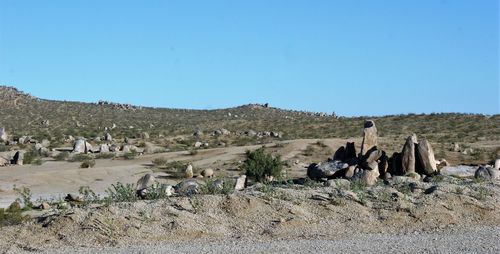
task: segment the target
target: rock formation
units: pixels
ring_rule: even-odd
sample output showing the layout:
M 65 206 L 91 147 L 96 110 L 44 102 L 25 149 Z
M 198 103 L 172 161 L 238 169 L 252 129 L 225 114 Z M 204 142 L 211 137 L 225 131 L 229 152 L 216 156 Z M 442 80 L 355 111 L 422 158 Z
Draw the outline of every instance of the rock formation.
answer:
M 416 161 L 417 161 L 415 169 L 417 173 L 428 175 L 431 175 L 437 172 L 437 166 L 433 150 L 429 142 L 425 139 L 424 139 L 414 146 L 416 146 Z
M 365 122 L 364 127 L 363 136 L 363 140 L 361 148 L 361 156 L 365 155 L 366 152 L 376 146 L 377 146 L 378 142 L 377 129 L 374 122 L 370 120 Z

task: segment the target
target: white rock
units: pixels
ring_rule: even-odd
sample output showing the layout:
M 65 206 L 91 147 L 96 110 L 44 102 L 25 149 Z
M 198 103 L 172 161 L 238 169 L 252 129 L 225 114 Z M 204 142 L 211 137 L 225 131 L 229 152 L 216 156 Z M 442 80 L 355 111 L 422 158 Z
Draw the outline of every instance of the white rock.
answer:
M 245 175 L 243 175 L 237 178 L 239 179 L 236 180 L 235 189 L 236 191 L 240 191 L 245 189 L 246 180 L 247 176 Z

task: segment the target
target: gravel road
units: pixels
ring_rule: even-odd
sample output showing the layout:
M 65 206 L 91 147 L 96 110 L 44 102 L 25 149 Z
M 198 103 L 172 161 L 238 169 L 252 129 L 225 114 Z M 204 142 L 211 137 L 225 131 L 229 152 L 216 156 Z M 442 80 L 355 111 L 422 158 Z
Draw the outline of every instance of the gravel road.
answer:
M 232 239 L 207 242 L 201 241 L 166 243 L 150 245 L 98 249 L 94 248 L 84 249 L 48 250 L 47 253 L 124 253 L 384 253 L 460 253 L 500 253 L 500 227 L 481 227 L 479 228 L 445 230 L 438 232 L 417 233 L 402 235 L 372 234 L 358 235 L 348 239 L 322 240 L 272 240 Z

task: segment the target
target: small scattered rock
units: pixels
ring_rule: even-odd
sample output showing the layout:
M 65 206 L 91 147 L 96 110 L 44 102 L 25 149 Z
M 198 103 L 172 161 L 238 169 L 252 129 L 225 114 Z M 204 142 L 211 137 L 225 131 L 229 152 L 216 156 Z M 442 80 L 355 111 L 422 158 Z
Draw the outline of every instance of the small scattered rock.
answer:
M 77 194 L 67 194 L 67 197 L 66 195 L 65 201 L 70 202 L 82 202 L 84 201 L 83 197 Z
M 43 202 L 39 207 L 39 209 L 43 210 L 47 210 L 51 209 L 51 207 L 47 202 Z
M 199 191 L 199 187 L 200 187 L 199 183 L 195 180 L 187 180 L 180 183 L 174 187 L 176 193 L 177 193 L 180 195 L 188 195 L 186 196 L 197 194 Z
M 185 172 L 185 178 L 189 179 L 193 178 L 194 174 L 193 170 L 193 166 L 190 164 L 189 164 L 186 169 Z
M 428 195 L 433 193 L 437 191 L 438 190 L 438 186 L 433 186 L 429 188 L 424 191 L 424 193 Z
M 214 176 L 214 170 L 212 169 L 206 169 L 202 171 L 201 174 L 203 177 L 208 178 L 213 178 Z
M 245 175 L 241 175 L 241 176 L 237 178 L 235 186 L 235 188 L 233 188 L 237 191 L 240 191 L 245 189 L 247 176 Z
M 497 170 L 490 166 L 480 166 L 476 171 L 474 176 L 475 176 L 476 179 L 490 180 L 494 180 L 499 178 L 500 177 L 500 173 L 499 170 Z

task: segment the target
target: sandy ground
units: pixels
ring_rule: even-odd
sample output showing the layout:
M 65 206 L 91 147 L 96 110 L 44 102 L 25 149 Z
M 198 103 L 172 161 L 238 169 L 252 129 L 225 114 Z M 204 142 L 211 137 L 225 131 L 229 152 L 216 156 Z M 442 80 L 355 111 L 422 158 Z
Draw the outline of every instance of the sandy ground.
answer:
M 453 167 L 445 170 L 443 176 L 426 182 L 404 177 L 396 177 L 386 183 L 360 189 L 346 180 L 336 180 L 334 185 L 326 187 L 321 184 L 268 187 L 255 185 L 229 195 L 200 195 L 125 203 L 80 205 L 66 209 L 55 208 L 36 212 L 36 219 L 21 225 L 0 228 L 0 253 L 36 252 L 57 253 L 238 253 L 283 253 L 287 252 L 324 253 L 338 252 L 347 253 L 499 253 L 500 219 L 500 181 L 476 181 L 470 177 L 475 167 Z M 202 150 L 193 156 L 184 151 L 142 156 L 132 160 L 98 160 L 96 168 L 80 169 L 79 163 L 47 162 L 40 166 L 24 166 L 0 168 L 0 199 L 6 206 L 17 196 L 10 190 L 14 184 L 30 188 L 35 195 L 54 196 L 77 192 L 80 186 L 88 186 L 101 193 L 114 182 L 134 183 L 145 173 L 152 172 L 151 161 L 158 157 L 192 162 L 198 168 L 223 167 L 217 174 L 237 175 L 242 172 L 233 169 L 234 163 L 243 159 L 245 151 L 261 146 L 245 146 Z M 301 160 L 298 164 L 292 163 L 291 176 L 305 176 L 307 162 L 325 160 L 328 156 L 304 156 L 303 150 L 318 140 L 293 140 L 278 146 L 267 144 L 269 150 L 279 153 L 286 160 Z M 333 150 L 346 143 L 346 139 L 323 140 Z M 175 184 L 183 179 L 162 178 L 162 172 L 154 172 L 159 180 Z
M 108 187 L 116 182 L 129 183 L 135 183 L 142 175 L 153 172 L 151 168 L 151 161 L 156 158 L 166 158 L 171 161 L 175 160 L 192 162 L 194 166 L 201 169 L 216 167 L 228 162 L 236 162 L 244 159 L 245 151 L 260 148 L 261 145 L 233 147 L 201 150 L 197 155 L 192 156 L 185 152 L 174 152 L 140 156 L 133 160 L 112 159 L 97 159 L 95 168 L 83 169 L 79 168 L 80 163 L 75 163 L 52 161 L 47 161 L 39 166 L 26 165 L 20 166 L 0 167 L 0 208 L 9 206 L 19 195 L 13 191 L 13 187 L 27 187 L 32 191 L 34 199 L 59 199 L 70 193 L 77 193 L 80 186 L 88 186 L 98 194 L 103 194 Z M 314 140 L 303 140 L 283 141 L 284 146 L 277 151 L 282 155 L 284 160 L 294 159 L 310 144 L 318 141 Z M 327 139 L 323 142 L 334 149 L 344 145 L 347 140 L 338 139 Z M 292 173 L 305 176 L 304 164 L 293 166 Z M 160 177 L 160 181 L 169 184 L 175 184 L 180 181 Z M 239 175 L 239 171 L 232 170 L 223 173 L 229 175 Z M 266 146 L 274 147 L 274 144 L 266 144 Z M 162 176 L 159 172 L 156 176 Z M 307 158 L 311 160 L 316 158 Z

